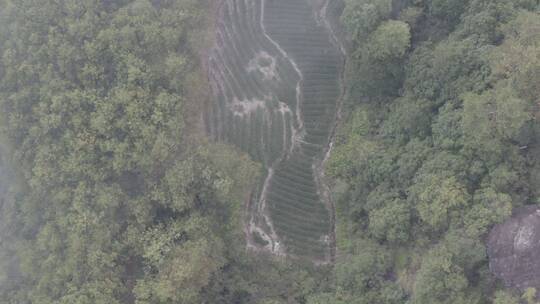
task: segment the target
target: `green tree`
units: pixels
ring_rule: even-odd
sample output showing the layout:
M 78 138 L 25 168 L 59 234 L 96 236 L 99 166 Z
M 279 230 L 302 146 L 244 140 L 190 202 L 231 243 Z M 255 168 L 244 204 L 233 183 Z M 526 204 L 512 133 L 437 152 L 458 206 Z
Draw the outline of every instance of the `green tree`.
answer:
M 520 300 L 508 292 L 499 290 L 495 294 L 495 298 L 493 302 L 493 304 L 518 304 Z
M 370 33 L 376 29 L 380 22 L 388 17 L 391 11 L 392 6 L 392 2 L 388 0 L 345 0 L 345 8 L 341 18 L 341 20 L 353 41 L 358 44 L 361 44 L 363 39 L 365 39 Z
M 478 153 L 483 154 L 486 161 L 492 162 L 498 162 L 513 150 L 519 149 L 519 137 L 523 129 L 533 118 L 528 103 L 516 96 L 514 91 L 507 87 L 500 87 L 496 89 L 486 92 L 481 95 L 473 94 L 468 94 L 464 96 L 464 112 L 462 124 L 464 132 L 467 136 L 466 145 L 478 151 Z
M 368 43 L 367 51 L 369 55 L 369 57 L 378 60 L 385 61 L 402 58 L 410 47 L 411 39 L 410 28 L 408 24 L 400 21 L 391 20 L 383 23 L 373 32 Z
M 423 100 L 417 100 L 413 97 L 407 96 L 405 97 L 396 99 L 391 106 L 391 111 L 383 125 L 382 130 L 389 139 L 394 139 L 398 143 L 406 143 L 413 138 L 423 139 L 431 133 L 431 119 L 432 105 L 429 101 Z
M 343 304 L 348 303 L 340 299 L 336 298 L 336 296 L 332 294 L 326 293 L 322 293 L 324 294 L 316 294 L 308 298 L 307 304 Z
M 437 230 L 447 228 L 455 212 L 458 212 L 469 204 L 469 196 L 465 187 L 453 177 L 446 178 L 436 175 L 421 176 L 413 187 L 413 192 L 412 197 L 421 220 L 428 224 L 433 228 Z
M 537 293 L 536 288 L 530 287 L 526 289 L 521 298 L 525 300 L 527 304 L 533 304 L 537 303 L 536 300 L 536 295 Z
M 451 254 L 443 247 L 439 247 L 430 251 L 426 257 L 424 257 L 420 270 L 418 271 L 414 285 L 413 303 L 418 304 L 425 304 L 429 303 L 433 304 L 458 303 L 475 303 L 473 299 L 469 299 L 466 293 L 468 286 L 468 282 L 463 268 L 453 262 Z
M 454 24 L 458 22 L 461 15 L 464 11 L 469 1 L 470 0 L 432 0 L 428 2 L 429 4 L 429 13 L 436 17 L 444 20 L 450 23 L 450 24 Z
M 512 205 L 512 200 L 509 195 L 502 193 L 498 193 L 489 188 L 487 189 L 481 189 L 476 191 L 473 196 L 473 205 L 464 218 L 464 225 L 467 232 L 471 237 L 478 237 L 485 234 L 490 227 L 494 224 L 499 223 L 511 215 Z
M 369 231 L 375 238 L 392 243 L 406 242 L 409 237 L 411 226 L 411 221 L 410 206 L 403 200 L 395 199 L 397 200 L 385 202 L 384 206 L 374 210 L 369 213 Z
M 373 242 L 360 240 L 355 244 L 356 248 L 354 254 L 350 255 L 336 263 L 336 279 L 338 294 L 349 295 L 361 294 L 368 291 L 376 286 L 380 286 L 384 280 L 384 276 L 390 265 L 390 260 L 388 255 L 382 247 Z

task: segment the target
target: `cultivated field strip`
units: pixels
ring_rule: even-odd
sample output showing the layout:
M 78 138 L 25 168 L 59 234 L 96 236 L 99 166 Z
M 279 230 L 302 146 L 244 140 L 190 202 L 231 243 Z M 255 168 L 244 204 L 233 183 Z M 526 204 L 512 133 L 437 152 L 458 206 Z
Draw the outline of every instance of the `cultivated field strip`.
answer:
M 320 167 L 328 146 L 335 121 L 340 90 L 340 75 L 342 67 L 342 56 L 324 20 L 323 8 L 320 0 L 224 0 L 217 21 L 216 45 L 208 61 L 209 75 L 215 97 L 215 102 L 207 118 L 207 126 L 214 139 L 234 144 L 265 165 L 267 173 L 251 204 L 249 223 L 246 228 L 249 247 L 256 249 L 265 249 L 279 255 L 302 256 L 324 263 L 331 259 L 332 215 L 326 198 L 321 190 Z
M 216 39 L 217 43 L 209 59 L 209 76 L 218 100 L 211 111 L 209 122 L 210 133 L 218 140 L 234 144 L 250 154 L 255 159 L 269 166 L 279 158 L 283 156 L 283 152 L 291 146 L 292 132 L 295 128 L 293 118 L 296 105 L 296 84 L 299 80 L 299 76 L 289 62 L 269 40 L 265 38 L 260 25 L 262 3 L 258 1 L 225 1 L 221 11 Z

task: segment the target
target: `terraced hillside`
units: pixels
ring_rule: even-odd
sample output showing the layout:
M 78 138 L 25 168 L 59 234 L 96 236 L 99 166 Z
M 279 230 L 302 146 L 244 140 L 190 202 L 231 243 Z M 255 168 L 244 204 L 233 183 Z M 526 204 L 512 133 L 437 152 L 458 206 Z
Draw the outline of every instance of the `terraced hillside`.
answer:
M 267 172 L 251 202 L 249 224 L 246 230 L 248 234 L 248 245 L 253 248 L 268 250 L 276 254 L 307 257 L 321 262 L 330 261 L 332 254 L 333 227 L 331 203 L 322 188 L 320 167 L 329 145 L 338 107 L 342 61 L 340 50 L 324 17 L 325 7 L 323 1 L 297 0 L 225 0 L 220 9 L 215 47 L 209 59 L 209 74 L 215 96 L 215 102 L 207 121 L 209 132 L 217 140 L 228 142 L 236 145 L 264 164 Z

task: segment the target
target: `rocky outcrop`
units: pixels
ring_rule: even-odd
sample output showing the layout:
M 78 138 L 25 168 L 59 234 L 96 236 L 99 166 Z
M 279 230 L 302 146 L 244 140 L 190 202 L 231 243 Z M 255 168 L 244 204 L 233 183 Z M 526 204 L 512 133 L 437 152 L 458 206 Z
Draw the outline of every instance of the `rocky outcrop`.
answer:
M 489 235 L 488 244 L 488 252 L 490 263 L 490 268 L 493 273 L 504 282 L 507 287 L 516 288 L 522 291 L 532 286 L 540 291 L 540 206 L 527 206 L 517 210 L 512 217 L 505 222 L 495 226 Z

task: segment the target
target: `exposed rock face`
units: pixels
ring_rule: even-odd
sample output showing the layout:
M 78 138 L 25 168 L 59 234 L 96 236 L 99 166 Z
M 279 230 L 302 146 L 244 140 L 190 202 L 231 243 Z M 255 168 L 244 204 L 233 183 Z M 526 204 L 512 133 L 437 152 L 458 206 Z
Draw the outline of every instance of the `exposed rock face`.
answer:
M 512 217 L 502 224 L 496 225 L 490 233 L 488 243 L 488 253 L 490 261 L 490 268 L 492 272 L 504 282 L 506 286 L 520 289 L 522 291 L 529 287 L 533 287 L 540 291 L 540 206 L 529 206 L 518 209 Z

